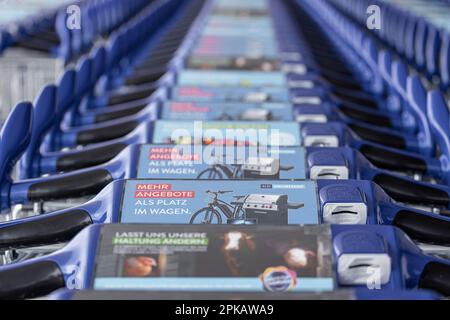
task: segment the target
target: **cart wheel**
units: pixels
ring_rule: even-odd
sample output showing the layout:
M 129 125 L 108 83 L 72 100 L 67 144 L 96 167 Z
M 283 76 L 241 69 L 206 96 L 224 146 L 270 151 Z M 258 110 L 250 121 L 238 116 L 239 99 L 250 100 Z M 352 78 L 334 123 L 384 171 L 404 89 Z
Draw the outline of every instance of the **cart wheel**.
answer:
M 201 172 L 197 177 L 197 179 L 203 179 L 210 180 L 219 179 L 223 179 L 223 175 L 220 171 L 213 168 L 208 168 Z
M 213 209 L 209 208 L 204 208 L 200 210 L 193 214 L 190 220 L 190 224 L 222 224 L 222 219 L 220 213 Z

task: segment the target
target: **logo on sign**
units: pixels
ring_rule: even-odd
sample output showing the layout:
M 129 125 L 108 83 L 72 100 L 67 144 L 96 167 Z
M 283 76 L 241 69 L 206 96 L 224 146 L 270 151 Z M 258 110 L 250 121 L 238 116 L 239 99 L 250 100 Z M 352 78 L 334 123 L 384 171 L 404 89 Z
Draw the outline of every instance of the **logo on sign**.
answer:
M 284 292 L 292 289 L 296 287 L 297 281 L 296 272 L 289 269 L 283 266 L 277 267 L 270 267 L 266 269 L 260 277 L 263 284 L 265 290 L 272 292 Z

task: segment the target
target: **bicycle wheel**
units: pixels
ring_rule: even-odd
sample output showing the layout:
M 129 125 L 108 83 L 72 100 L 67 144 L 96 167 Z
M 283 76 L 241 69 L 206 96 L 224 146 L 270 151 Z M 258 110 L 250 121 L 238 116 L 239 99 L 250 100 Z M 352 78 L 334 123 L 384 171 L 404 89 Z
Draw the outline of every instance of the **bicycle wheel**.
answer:
M 201 172 L 197 177 L 197 179 L 205 179 L 209 180 L 218 179 L 223 179 L 223 175 L 220 171 L 213 168 L 208 168 Z
M 220 213 L 213 209 L 209 208 L 203 208 L 193 214 L 190 220 L 190 224 L 222 224 L 222 219 Z

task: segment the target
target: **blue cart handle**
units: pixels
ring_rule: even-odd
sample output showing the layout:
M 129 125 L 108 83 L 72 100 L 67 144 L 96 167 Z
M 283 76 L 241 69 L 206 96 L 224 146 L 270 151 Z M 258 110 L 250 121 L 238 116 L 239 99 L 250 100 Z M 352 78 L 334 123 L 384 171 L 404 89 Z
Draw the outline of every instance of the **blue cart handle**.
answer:
M 427 112 L 432 132 L 441 153 L 440 158 L 444 173 L 445 179 L 448 183 L 450 180 L 450 113 L 446 102 L 442 94 L 439 90 L 435 90 L 428 93 L 427 98 Z
M 9 207 L 9 194 L 12 181 L 11 174 L 16 162 L 25 150 L 29 144 L 31 136 L 33 115 L 32 108 L 32 104 L 28 102 L 24 102 L 18 104 L 11 112 L 5 122 L 0 132 L 0 178 L 1 186 L 0 209 L 4 209 Z

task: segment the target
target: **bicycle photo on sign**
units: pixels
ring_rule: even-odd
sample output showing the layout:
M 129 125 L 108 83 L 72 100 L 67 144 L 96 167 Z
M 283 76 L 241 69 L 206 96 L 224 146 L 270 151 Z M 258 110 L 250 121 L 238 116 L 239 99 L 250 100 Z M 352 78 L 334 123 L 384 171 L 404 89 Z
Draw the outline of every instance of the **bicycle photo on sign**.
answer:
M 293 166 L 284 166 L 280 165 L 280 158 L 262 157 L 250 157 L 244 161 L 240 160 L 236 160 L 234 164 L 228 164 L 222 159 L 216 156 L 213 160 L 213 164 L 198 174 L 197 179 L 206 179 L 210 180 L 215 179 L 272 179 L 276 180 L 280 178 L 280 171 L 289 171 L 295 168 Z
M 213 120 L 227 121 L 231 121 L 235 120 L 240 121 L 275 121 L 280 119 L 276 116 L 269 110 L 261 108 L 250 108 L 246 110 L 239 113 L 233 113 L 229 111 L 228 112 L 224 110 L 223 112 L 216 116 Z
M 226 190 L 224 191 L 215 191 L 207 190 L 206 194 L 212 196 L 212 198 L 207 205 L 194 213 L 190 220 L 190 224 L 222 224 L 225 218 L 226 224 L 261 224 L 284 225 L 288 224 L 288 210 L 295 210 L 304 207 L 304 203 L 288 203 L 288 195 L 261 194 L 232 195 L 233 200 L 227 201 L 219 198 L 224 195 L 233 193 L 233 191 Z

